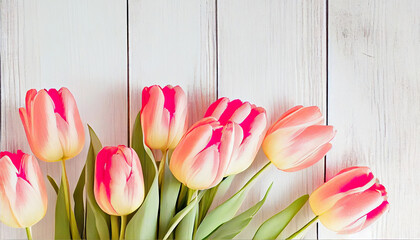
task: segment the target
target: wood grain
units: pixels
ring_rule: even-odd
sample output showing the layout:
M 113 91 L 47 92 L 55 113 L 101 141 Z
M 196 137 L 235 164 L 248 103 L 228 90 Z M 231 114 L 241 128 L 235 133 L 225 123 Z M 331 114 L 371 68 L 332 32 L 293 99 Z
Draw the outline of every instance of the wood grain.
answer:
M 136 116 L 141 108 L 141 92 L 144 87 L 156 84 L 163 86 L 169 84 L 181 86 L 188 95 L 189 107 L 189 125 L 202 118 L 207 108 L 216 98 L 216 67 L 215 0 L 200 1 L 194 0 L 143 0 L 139 1 L 129 0 L 129 69 L 130 103 L 130 128 L 133 124 Z
M 266 108 L 270 124 L 289 108 L 299 104 L 308 105 L 317 105 L 325 112 L 326 101 L 325 88 L 326 90 L 325 7 L 324 1 L 269 1 L 237 0 L 227 1 L 219 0 L 217 8 L 218 26 L 218 79 L 218 88 L 219 96 L 225 96 L 232 99 L 239 98 Z M 255 187 L 251 191 L 242 209 L 248 208 L 261 199 L 270 183 L 274 182 L 273 188 L 261 212 L 254 218 L 250 224 L 237 238 L 250 239 L 261 223 L 285 207 L 298 197 L 311 191 L 323 182 L 323 162 L 321 161 L 309 169 L 295 173 L 285 173 L 273 167 L 265 173 Z M 238 176 L 231 192 L 239 188 L 250 175 L 258 170 L 267 160 L 261 150 L 256 161 L 249 170 Z M 286 237 L 295 231 L 313 217 L 310 209 L 306 208 L 286 229 L 280 237 Z M 310 238 L 316 238 L 316 227 L 313 227 L 306 237 Z
M 327 178 L 331 177 L 341 169 L 353 165 L 369 165 L 374 173 L 387 188 L 390 205 L 390 212 L 384 216 L 375 224 L 358 234 L 349 236 L 338 236 L 327 230 L 319 229 L 320 238 L 366 238 L 382 239 L 387 238 L 396 239 L 419 238 L 420 230 L 417 226 L 420 222 L 419 189 L 420 176 L 417 172 L 420 167 L 419 157 L 420 111 L 420 68 L 420 1 L 367 1 L 341 0 L 339 1 L 329 1 L 329 48 L 328 109 L 329 123 L 337 127 L 338 131 L 331 154 L 327 158 Z
M 83 123 L 89 123 L 95 130 L 105 145 L 127 144 L 127 98 L 126 71 L 127 67 L 126 34 L 126 3 L 119 1 L 79 1 L 14 1 L 2 0 L 0 4 L 1 16 L 1 150 L 14 151 L 21 149 L 30 154 L 30 150 L 19 117 L 18 108 L 24 105 L 26 90 L 33 89 L 68 87 L 76 98 Z M 49 204 L 46 217 L 33 227 L 34 239 L 52 239 L 54 235 L 54 227 L 55 193 L 47 182 Z M 71 189 L 75 186 L 86 157 L 87 147 L 77 158 L 66 161 Z M 11 229 L 0 223 L 0 239 L 26 239 L 25 229 Z M 59 180 L 61 164 L 40 162 L 43 173 L 48 174 Z M 86 133 L 86 146 L 90 143 Z

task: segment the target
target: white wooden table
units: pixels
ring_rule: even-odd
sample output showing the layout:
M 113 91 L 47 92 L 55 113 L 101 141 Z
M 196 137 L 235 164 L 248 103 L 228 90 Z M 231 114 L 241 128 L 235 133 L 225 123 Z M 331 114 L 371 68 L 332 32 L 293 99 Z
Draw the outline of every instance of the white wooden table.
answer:
M 1 150 L 13 151 L 20 149 L 30 152 L 17 109 L 24 105 L 25 92 L 29 89 L 68 87 L 76 97 L 83 120 L 94 128 L 105 145 L 127 144 L 135 116 L 141 107 L 141 88 L 154 84 L 180 84 L 188 93 L 191 123 L 202 117 L 208 105 L 220 96 L 244 99 L 266 108 L 271 122 L 278 118 L 285 110 L 297 104 L 318 105 L 327 117 L 327 121 L 338 129 L 333 148 L 326 158 L 309 169 L 295 173 L 284 173 L 273 168 L 263 176 L 246 201 L 244 209 L 259 200 L 270 182 L 275 182 L 270 196 L 262 210 L 238 238 L 246 239 L 251 237 L 260 223 L 299 196 L 310 192 L 341 169 L 353 165 L 369 165 L 387 188 L 391 207 L 390 212 L 371 227 L 354 236 L 338 236 L 319 225 L 311 229 L 306 238 L 420 238 L 419 172 L 420 160 L 420 1 L 416 0 L 137 0 L 87 0 L 58 1 L 0 0 L 1 19 Z M 55 194 L 48 185 L 49 208 L 46 217 L 33 228 L 35 239 L 53 239 Z M 67 163 L 73 189 L 88 150 L 86 146 L 81 155 Z M 267 160 L 261 152 L 255 164 L 238 178 L 232 188 L 232 193 Z M 314 216 L 307 206 L 290 225 L 282 236 L 286 236 Z M 24 230 L 15 230 L 0 224 L 0 239 L 25 239 Z M 58 179 L 61 170 L 58 163 L 48 164 L 41 162 L 43 173 Z

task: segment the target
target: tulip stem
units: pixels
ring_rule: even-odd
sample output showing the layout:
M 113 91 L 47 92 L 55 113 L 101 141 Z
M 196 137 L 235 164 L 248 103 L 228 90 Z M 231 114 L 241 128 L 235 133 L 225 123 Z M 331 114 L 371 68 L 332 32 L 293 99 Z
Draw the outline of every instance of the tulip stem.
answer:
M 71 234 L 73 239 L 80 239 L 80 235 L 78 231 L 77 224 L 75 218 L 74 212 L 71 208 L 69 185 L 68 179 L 66 171 L 65 160 L 62 160 L 62 178 L 64 191 L 67 216 L 69 218 L 70 222 L 70 226 Z
M 28 240 L 32 240 L 32 234 L 31 227 L 26 227 L 26 231 L 27 237 Z
M 111 215 L 110 217 L 111 223 L 111 228 L 112 238 L 110 239 L 114 240 L 118 240 L 119 238 L 119 231 L 118 220 L 118 216 Z
M 163 151 L 162 152 L 162 158 L 159 165 L 158 174 L 158 178 L 159 186 L 163 185 L 162 184 L 165 168 L 167 152 L 169 151 L 165 150 Z
M 127 222 L 127 216 L 121 216 L 121 222 L 120 237 L 119 239 L 121 240 L 125 239 L 125 230 Z
M 318 220 L 319 216 L 316 216 L 311 220 L 304 226 L 296 232 L 287 238 L 287 240 L 291 239 L 300 238 L 304 236 L 301 236 L 301 234 L 305 234 L 305 232 L 312 224 Z

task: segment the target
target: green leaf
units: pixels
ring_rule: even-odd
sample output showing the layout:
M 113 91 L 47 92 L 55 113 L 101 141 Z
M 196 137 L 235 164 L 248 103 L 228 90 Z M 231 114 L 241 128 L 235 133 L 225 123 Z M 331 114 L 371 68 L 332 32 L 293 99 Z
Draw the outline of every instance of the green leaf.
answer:
M 159 216 L 159 239 L 162 239 L 168 226 L 170 221 L 175 214 L 176 210 L 176 206 L 181 184 L 173 175 L 170 170 L 168 166 L 168 157 L 165 162 L 165 166 L 164 177 L 161 188 L 161 196 Z
M 75 217 L 77 224 L 79 232 L 83 237 L 84 235 L 84 223 L 85 219 L 84 206 L 84 199 L 83 194 L 85 183 L 85 178 L 86 180 L 85 173 L 85 165 L 80 175 L 80 176 L 73 194 L 74 203 L 75 203 L 74 209 Z
M 253 206 L 239 215 L 235 217 L 229 221 L 225 223 L 218 228 L 208 237 L 205 239 L 232 239 L 244 229 L 250 222 L 255 215 L 260 209 L 263 205 L 272 187 L 272 182 L 267 190 L 263 199 Z
M 97 240 L 95 239 L 100 239 L 100 236 L 98 232 L 96 227 L 89 227 L 92 226 L 96 226 L 95 215 L 90 204 L 87 204 L 86 207 L 87 211 L 86 218 L 86 239 L 92 239 Z
M 205 238 L 221 225 L 226 222 L 232 219 L 236 214 L 246 197 L 248 190 L 251 188 L 252 184 L 255 180 L 266 168 L 270 166 L 270 161 L 250 179 L 237 193 L 223 203 L 217 207 L 207 215 L 199 226 L 196 233 L 196 239 L 200 240 Z
M 253 239 L 257 240 L 262 239 L 276 239 L 293 218 L 299 211 L 304 205 L 307 201 L 309 197 L 308 195 L 303 195 L 292 203 L 287 208 L 276 214 L 264 222 L 259 228 L 255 234 Z
M 47 175 L 47 178 L 49 181 L 54 190 L 55 190 L 56 194 L 58 194 L 59 188 L 57 184 L 53 178 L 51 176 Z
M 89 205 L 91 211 L 88 211 L 88 218 L 95 221 L 88 221 L 86 229 L 95 228 L 99 236 L 99 239 L 110 239 L 110 219 L 109 215 L 102 211 L 97 203 L 95 199 L 94 192 L 94 176 L 96 157 L 98 153 L 102 148 L 101 142 L 91 127 L 88 125 L 90 137 L 91 140 L 86 162 L 86 185 L 87 205 Z M 96 225 L 90 225 L 90 223 L 94 223 Z
M 198 196 L 193 199 L 187 206 L 176 214 L 171 220 L 168 227 L 165 235 L 163 238 L 163 240 L 169 239 L 168 238 L 175 228 L 179 223 L 198 203 L 202 198 L 204 194 L 204 191 L 201 191 L 198 195 Z
M 156 239 L 157 237 L 158 218 L 159 208 L 159 189 L 157 169 L 151 150 L 144 145 L 141 125 L 140 120 L 140 112 L 136 119 L 133 131 L 132 142 L 133 149 L 137 152 L 141 162 L 143 175 L 144 177 L 145 191 L 147 195 L 139 209 L 133 215 L 127 226 L 125 237 L 127 239 Z
M 219 184 L 217 186 L 207 190 L 204 195 L 202 200 L 200 201 L 199 210 L 198 223 L 200 224 L 208 212 L 208 211 L 212 204 L 216 196 L 221 197 L 223 197 L 229 188 L 233 180 L 235 175 L 232 175 L 227 177 Z
M 68 213 L 66 209 L 65 196 L 64 190 L 63 181 L 61 181 L 61 184 L 59 189 L 58 192 L 56 204 L 55 215 L 55 239 L 71 239 L 70 225 Z
M 195 222 L 198 210 L 198 204 L 194 204 L 193 208 L 191 210 L 180 222 L 175 231 L 175 239 L 193 240 L 192 239 L 194 230 Z

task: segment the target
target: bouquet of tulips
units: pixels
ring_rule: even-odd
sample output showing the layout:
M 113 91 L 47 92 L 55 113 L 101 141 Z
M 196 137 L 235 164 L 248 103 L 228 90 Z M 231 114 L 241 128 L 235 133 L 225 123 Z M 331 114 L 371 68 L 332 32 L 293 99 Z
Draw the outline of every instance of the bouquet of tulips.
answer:
M 55 180 L 47 176 L 57 195 L 55 210 L 55 239 L 232 239 L 246 227 L 265 202 L 272 186 L 267 186 L 266 195 L 250 209 L 237 213 L 255 180 L 272 164 L 281 171 L 292 172 L 309 167 L 323 158 L 332 146 L 330 142 L 335 134 L 334 127 L 323 125 L 324 119 L 318 107 L 296 106 L 285 113 L 269 127 L 264 108 L 239 100 L 219 99 L 210 106 L 202 119 L 188 127 L 187 114 L 188 110 L 186 93 L 178 86 L 167 86 L 163 88 L 157 85 L 142 89 L 142 107 L 134 124 L 131 146 L 103 146 L 92 128 L 88 127 L 90 143 L 85 165 L 73 193 L 70 192 L 66 171 L 66 162 L 80 153 L 85 144 L 85 130 L 74 98 L 68 89 L 28 90 L 26 97 L 26 108 L 20 108 L 19 112 L 33 156 L 19 150 L 15 153 L 0 152 L 0 220 L 9 227 L 26 228 L 28 239 L 32 238 L 30 228 L 44 217 L 47 207 L 46 186 L 36 158 L 48 162 L 61 161 L 62 167 L 61 181 L 57 184 Z M 373 175 L 368 167 L 350 167 L 340 172 L 309 195 L 303 195 L 282 211 L 275 213 L 262 224 L 250 239 L 276 239 L 308 200 L 315 216 L 311 221 L 291 235 L 289 239 L 302 237 L 309 226 L 318 220 L 332 231 L 345 234 L 358 232 L 372 223 L 389 208 L 386 190 Z M 247 169 L 252 163 L 261 146 L 269 162 L 247 181 L 239 191 L 209 212 L 210 207 L 216 195 L 224 195 L 235 175 Z

